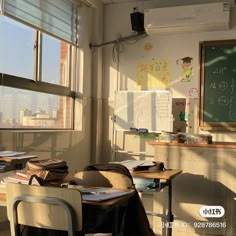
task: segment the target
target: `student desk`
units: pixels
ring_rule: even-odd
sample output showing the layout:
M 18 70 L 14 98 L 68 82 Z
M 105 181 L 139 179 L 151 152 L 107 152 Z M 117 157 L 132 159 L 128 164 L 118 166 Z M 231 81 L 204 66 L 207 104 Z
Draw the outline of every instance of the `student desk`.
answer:
M 130 202 L 130 206 L 132 205 L 131 209 L 127 212 L 130 214 L 126 217 L 132 219 L 134 215 L 138 215 L 133 212 L 133 209 L 140 208 L 139 204 L 133 207 L 132 201 L 134 205 L 136 201 L 136 194 L 131 194 L 118 198 L 101 202 L 93 202 L 83 201 L 83 205 L 87 211 L 84 211 L 85 215 L 85 219 L 89 219 L 90 220 L 86 220 L 89 224 L 91 221 L 91 225 L 87 225 L 86 229 L 87 228 L 93 227 L 93 223 L 89 218 L 89 215 L 96 215 L 95 212 L 99 213 L 103 209 L 109 208 L 114 209 L 120 206 L 127 206 L 128 202 Z M 171 224 L 174 219 L 172 212 L 172 180 L 182 172 L 182 170 L 167 170 L 163 171 L 147 172 L 143 171 L 135 172 L 131 172 L 132 176 L 135 177 L 150 179 L 158 179 L 167 181 L 164 183 L 162 187 L 168 186 L 168 211 L 167 215 L 162 218 L 166 218 L 169 226 L 167 229 L 168 236 L 172 236 L 172 231 Z M 6 205 L 5 189 L 0 187 L 0 205 Z M 142 218 L 140 219 L 136 219 L 137 221 L 132 222 L 132 227 L 142 225 Z M 154 212 L 153 216 L 154 215 L 161 216 L 155 213 Z M 125 228 L 127 229 L 129 225 Z M 93 233 L 95 232 L 90 232 Z
M 84 201 L 84 199 L 82 203 L 83 211 L 83 229 L 85 234 L 92 233 L 96 233 L 101 232 L 106 233 L 110 233 L 112 232 L 115 236 L 119 235 L 132 236 L 140 235 L 151 236 L 155 236 L 149 230 L 148 221 L 146 217 L 145 211 L 139 203 L 139 197 L 137 191 L 131 190 L 130 194 L 126 195 L 116 198 L 100 202 Z M 0 200 L 3 204 L 1 205 L 6 205 L 6 193 L 4 188 L 0 188 Z M 47 229 L 45 236 L 50 235 L 50 231 Z
M 164 171 L 156 171 L 152 172 L 146 171 L 141 171 L 131 172 L 131 175 L 134 177 L 142 178 L 147 179 L 155 179 L 164 180 L 166 181 L 161 188 L 163 188 L 166 186 L 168 186 L 168 211 L 166 217 L 160 216 L 167 219 L 168 224 L 167 235 L 170 236 L 172 235 L 172 228 L 171 224 L 174 220 L 174 216 L 172 213 L 172 179 L 173 179 L 177 176 L 182 173 L 182 170 L 166 170 Z M 161 215 L 154 213 L 151 215 L 159 216 Z M 148 191 L 150 190 L 145 190 Z

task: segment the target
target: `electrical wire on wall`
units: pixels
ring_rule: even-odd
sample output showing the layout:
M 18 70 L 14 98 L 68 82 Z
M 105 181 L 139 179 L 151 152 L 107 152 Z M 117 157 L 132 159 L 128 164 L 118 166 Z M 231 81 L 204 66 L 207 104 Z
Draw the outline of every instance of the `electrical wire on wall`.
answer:
M 117 91 L 119 88 L 119 68 L 120 64 L 119 61 L 119 57 L 120 53 L 124 52 L 124 43 L 130 45 L 132 45 L 136 43 L 144 38 L 148 36 L 146 32 L 145 31 L 143 32 L 139 32 L 138 34 L 132 35 L 125 37 L 119 37 L 115 40 L 100 44 L 95 45 L 91 44 L 89 45 L 92 50 L 96 49 L 94 48 L 104 47 L 111 44 L 114 44 L 112 50 L 112 59 L 114 63 L 116 63 L 117 74 L 117 78 L 116 89 Z
M 119 80 L 120 62 L 119 57 L 120 59 L 120 53 L 123 53 L 125 48 L 125 46 L 124 44 L 132 45 L 136 43 L 146 37 L 147 35 L 146 33 L 142 33 L 134 36 L 129 36 L 124 38 L 120 37 L 114 43 L 112 51 L 112 56 L 113 62 L 117 64 L 116 68 L 117 70 L 117 74 L 116 91 L 120 90 L 119 89 Z
M 119 81 L 120 73 L 119 75 L 120 67 L 120 53 L 123 53 L 125 49 L 125 44 L 131 45 L 136 43 L 148 35 L 144 34 L 140 34 L 142 35 L 136 35 L 138 36 L 134 38 L 132 37 L 125 40 L 122 40 L 122 38 L 118 38 L 116 43 L 114 43 L 112 51 L 112 58 L 114 63 L 116 63 L 117 76 L 116 79 L 116 91 L 120 90 L 119 89 Z M 114 161 L 116 160 L 115 155 L 114 148 L 116 141 L 115 141 L 117 137 L 116 138 L 115 123 L 115 116 L 113 115 L 112 119 L 113 123 L 112 132 L 112 138 L 111 142 L 112 146 L 111 151 L 111 160 Z
M 132 35 L 124 37 L 119 37 L 115 40 L 114 40 L 100 44 L 89 44 L 89 46 L 92 50 L 93 49 L 106 46 L 112 44 L 116 44 L 117 42 L 122 43 L 120 42 L 125 42 L 131 40 L 139 41 L 140 40 L 143 38 L 148 36 L 148 34 L 144 31 L 142 32 L 140 32 L 134 35 Z
M 119 82 L 120 72 L 119 74 L 120 68 L 120 52 L 121 54 L 124 50 L 124 46 L 118 39 L 117 42 L 113 45 L 112 54 L 112 58 L 114 63 L 116 63 L 116 91 L 114 92 L 118 91 L 119 87 Z M 111 160 L 114 161 L 116 160 L 115 155 L 117 154 L 113 151 L 115 150 L 115 145 L 117 137 L 116 136 L 115 126 L 116 118 L 114 114 L 114 110 L 113 109 L 112 124 L 112 132 L 111 149 Z M 122 49 L 121 47 L 122 45 Z
M 143 38 L 147 36 L 147 34 L 139 34 L 141 35 L 136 35 L 135 38 L 130 37 L 132 38 L 129 39 L 128 37 L 125 41 L 124 38 L 118 38 L 114 44 L 112 52 L 113 63 L 118 62 L 117 59 L 117 57 L 119 57 L 118 53 L 119 54 L 123 52 L 124 52 L 124 44 L 132 45 L 143 39 Z
M 132 45 L 136 43 L 144 38 L 148 36 L 146 32 L 145 31 L 143 32 L 139 32 L 138 34 L 125 37 L 119 37 L 115 40 L 101 44 L 95 45 L 91 44 L 89 45 L 92 50 L 94 50 L 94 48 L 103 47 L 108 46 L 106 45 L 114 44 L 112 50 L 112 59 L 114 63 L 116 63 L 117 76 L 116 77 L 116 91 L 120 90 L 119 89 L 119 81 L 120 61 L 120 53 L 124 52 L 125 46 L 125 44 Z M 116 136 L 115 127 L 115 117 L 113 114 L 112 119 L 112 125 L 113 123 L 112 131 L 112 135 L 111 146 L 112 144 L 111 153 L 111 160 L 114 161 L 115 161 L 115 152 L 112 150 L 114 150 L 115 140 L 116 139 L 115 134 Z

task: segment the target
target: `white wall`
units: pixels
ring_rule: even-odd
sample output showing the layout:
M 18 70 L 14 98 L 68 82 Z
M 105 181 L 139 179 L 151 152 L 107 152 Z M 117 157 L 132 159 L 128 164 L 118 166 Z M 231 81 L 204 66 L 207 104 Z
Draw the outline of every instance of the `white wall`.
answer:
M 104 131 L 109 134 L 108 140 L 106 134 L 104 140 L 104 152 L 106 157 L 110 155 L 110 147 L 113 142 L 113 125 L 111 120 L 114 110 L 114 96 L 116 90 L 128 90 L 130 91 L 143 89 L 136 84 L 137 72 L 137 64 L 141 62 L 150 61 L 164 61 L 169 63 L 170 69 L 170 84 L 169 88 L 173 96 L 173 110 L 178 110 L 178 99 L 182 99 L 186 100 L 186 107 L 187 115 L 186 122 L 176 123 L 176 125 L 180 125 L 181 131 L 193 133 L 208 133 L 199 129 L 198 124 L 198 93 L 190 93 L 193 91 L 199 91 L 199 42 L 206 41 L 228 39 L 235 39 L 236 33 L 236 4 L 231 0 L 231 26 L 230 30 L 224 31 L 204 32 L 184 33 L 165 35 L 154 35 L 146 37 L 136 42 L 132 40 L 125 42 L 119 44 L 120 50 L 120 54 L 114 54 L 114 44 L 110 44 L 104 47 L 104 91 L 103 95 L 105 99 L 105 111 L 107 116 L 104 117 Z M 158 7 L 169 6 L 175 4 L 181 5 L 186 5 L 186 1 L 144 1 L 142 2 L 137 2 L 105 5 L 104 25 L 105 27 L 104 42 L 108 42 L 123 37 L 135 34 L 132 30 L 131 25 L 130 14 L 136 6 L 141 13 L 145 9 Z M 181 66 L 176 64 L 176 61 L 186 56 L 193 57 L 193 74 L 189 83 L 180 81 L 181 70 Z M 218 132 L 214 134 L 212 131 L 213 141 L 236 141 L 236 137 L 235 132 L 223 133 Z M 191 4 L 204 3 L 217 1 L 191 1 Z M 148 52 L 145 49 L 149 44 L 152 48 Z M 178 130 L 178 127 L 174 127 L 174 131 Z
M 145 61 L 158 61 L 163 60 L 168 62 L 170 66 L 170 76 L 171 84 L 170 89 L 174 98 L 173 101 L 178 101 L 175 99 L 184 99 L 188 105 L 186 109 L 190 117 L 186 122 L 186 132 L 199 133 L 209 133 L 206 131 L 201 131 L 198 126 L 198 94 L 190 94 L 191 88 L 196 88 L 199 92 L 199 43 L 203 41 L 235 39 L 236 35 L 236 4 L 231 0 L 231 29 L 227 31 L 186 33 L 154 36 L 149 36 L 136 42 L 133 40 L 126 43 L 120 43 L 120 52 L 113 61 L 115 48 L 113 44 L 107 45 L 104 49 L 103 65 L 104 69 L 104 84 L 103 95 L 104 99 L 103 134 L 103 157 L 105 161 L 115 157 L 115 160 L 129 159 L 134 158 L 160 160 L 159 153 L 154 153 L 154 147 L 148 144 L 148 140 L 143 139 L 131 134 L 120 132 L 114 132 L 114 127 L 111 119 L 114 113 L 114 101 L 115 91 L 120 90 L 127 90 L 132 91 L 141 89 L 136 83 L 136 77 L 137 63 Z M 169 6 L 174 3 L 180 5 L 185 5 L 187 1 L 144 1 L 136 3 L 109 4 L 105 6 L 104 24 L 105 28 L 104 37 L 104 42 L 108 42 L 116 39 L 134 34 L 131 29 L 130 14 L 136 6 L 141 12 L 146 8 L 151 8 Z M 171 159 L 169 168 L 181 168 L 185 172 L 192 174 L 190 168 L 186 168 L 187 159 L 193 155 L 202 160 L 195 166 L 191 167 L 203 177 L 202 172 L 199 166 L 204 164 L 207 159 L 201 159 L 202 150 L 198 151 L 187 150 L 183 155 L 179 155 L 178 146 L 176 153 L 171 153 L 168 147 L 164 157 Z M 193 57 L 193 75 L 190 82 L 181 82 L 179 79 L 181 72 L 180 66 L 175 62 L 185 56 Z M 213 141 L 229 141 L 236 142 L 236 137 L 235 132 L 209 132 L 213 137 Z M 215 170 L 211 168 L 211 164 L 216 163 L 222 157 L 218 150 L 214 151 L 209 150 L 206 156 L 210 155 L 214 158 L 206 164 L 208 174 L 212 174 Z M 176 233 L 175 229 L 175 235 L 201 235 L 195 230 Z M 183 217 L 187 223 L 190 217 L 183 213 L 182 208 L 178 213 L 176 210 L 177 203 L 174 207 L 179 217 Z M 154 203 L 154 209 L 163 208 L 162 204 L 156 196 Z M 189 215 L 197 213 L 191 205 L 189 208 Z M 215 2 L 217 1 L 191 1 L 192 4 L 196 3 Z M 226 235 L 231 235 L 230 233 L 234 226 L 230 224 Z M 145 45 L 151 45 L 151 51 L 145 51 Z M 206 193 L 202 204 L 205 204 L 208 195 Z M 180 193 L 178 189 L 174 193 L 175 197 Z M 117 151 L 114 155 L 111 150 L 111 147 Z M 191 182 L 186 181 L 184 184 L 191 186 Z M 224 202 L 231 204 L 228 200 L 224 197 Z M 209 235 L 215 235 L 215 234 L 206 230 Z M 178 103 L 173 103 L 177 110 Z M 186 197 L 191 201 L 189 193 Z M 232 184 L 235 178 L 229 180 Z M 163 194 L 166 200 L 166 190 Z M 222 183 L 227 189 L 227 184 Z M 123 150 L 129 151 L 124 154 Z M 181 165 L 178 158 L 181 158 Z M 155 150 L 160 150 L 157 146 Z M 161 225 L 157 223 L 157 228 Z M 219 229 L 218 234 L 222 233 Z M 179 164 L 175 166 L 174 162 Z

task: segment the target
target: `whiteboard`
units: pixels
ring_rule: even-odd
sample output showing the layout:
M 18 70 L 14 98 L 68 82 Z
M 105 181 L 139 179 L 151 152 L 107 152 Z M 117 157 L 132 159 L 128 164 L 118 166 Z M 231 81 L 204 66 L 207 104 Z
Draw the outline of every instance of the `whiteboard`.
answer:
M 170 92 L 165 90 L 157 90 L 153 91 L 120 91 L 116 92 L 115 97 L 115 112 L 114 110 L 115 118 L 115 130 L 130 130 L 131 127 L 136 128 L 146 128 L 150 131 L 173 131 L 172 101 L 172 97 Z

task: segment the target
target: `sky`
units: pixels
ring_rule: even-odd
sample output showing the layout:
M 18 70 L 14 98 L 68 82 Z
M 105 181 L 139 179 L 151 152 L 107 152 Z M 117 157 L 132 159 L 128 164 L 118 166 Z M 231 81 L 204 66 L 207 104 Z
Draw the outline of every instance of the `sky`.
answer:
M 33 29 L 23 26 L 25 25 L 20 26 L 10 19 L 0 15 L 0 73 L 10 74 L 26 78 L 33 79 L 34 58 L 34 44 L 35 32 Z M 44 109 L 49 112 L 58 107 L 58 96 L 47 94 L 37 93 L 37 94 L 27 91 L 14 89 L 1 86 L 0 89 L 0 112 L 2 112 L 4 118 L 13 118 L 17 119 L 19 115 L 19 110 L 26 108 L 33 110 L 39 107 Z M 43 77 L 46 82 L 52 82 L 59 81 L 60 71 L 60 41 L 52 39 L 49 35 L 48 37 L 44 37 L 43 56 L 43 74 L 42 72 Z

